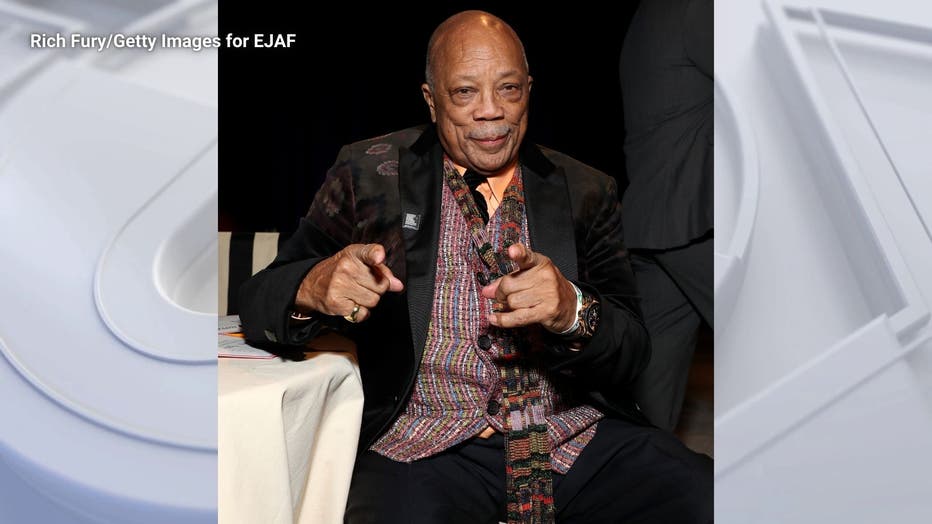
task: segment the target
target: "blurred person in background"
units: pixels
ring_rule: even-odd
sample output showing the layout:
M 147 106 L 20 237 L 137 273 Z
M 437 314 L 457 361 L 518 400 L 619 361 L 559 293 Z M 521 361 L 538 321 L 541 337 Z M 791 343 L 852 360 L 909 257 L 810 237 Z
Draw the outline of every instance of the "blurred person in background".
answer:
M 630 23 L 621 56 L 620 69 L 626 136 L 624 147 L 629 185 L 622 199 L 623 224 L 641 299 L 640 303 L 652 345 L 652 358 L 635 385 L 637 403 L 652 423 L 666 430 L 674 430 L 679 419 L 700 324 L 712 325 L 713 311 L 713 0 L 643 0 Z

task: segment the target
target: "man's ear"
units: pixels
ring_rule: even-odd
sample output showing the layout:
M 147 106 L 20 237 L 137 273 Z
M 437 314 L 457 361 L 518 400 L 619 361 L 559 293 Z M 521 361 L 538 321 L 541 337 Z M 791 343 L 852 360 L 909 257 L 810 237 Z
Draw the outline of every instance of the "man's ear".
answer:
M 528 76 L 528 92 L 529 94 L 533 85 L 533 77 L 529 75 Z
M 429 108 L 432 122 L 436 124 L 436 115 L 433 95 L 430 87 L 427 83 L 423 83 L 421 87 L 423 97 Z

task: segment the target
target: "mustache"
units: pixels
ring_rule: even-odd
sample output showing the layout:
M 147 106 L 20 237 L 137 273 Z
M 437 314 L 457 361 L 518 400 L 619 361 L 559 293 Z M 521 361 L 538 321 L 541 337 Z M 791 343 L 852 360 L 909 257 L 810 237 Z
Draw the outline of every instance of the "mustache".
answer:
M 469 139 L 484 140 L 495 139 L 503 136 L 509 133 L 511 129 L 506 125 L 496 125 L 492 126 L 470 131 L 467 135 Z

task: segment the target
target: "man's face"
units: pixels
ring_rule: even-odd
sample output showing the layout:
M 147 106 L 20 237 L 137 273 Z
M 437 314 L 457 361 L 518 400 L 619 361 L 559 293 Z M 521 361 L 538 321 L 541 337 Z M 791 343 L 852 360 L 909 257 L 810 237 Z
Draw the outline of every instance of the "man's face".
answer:
M 495 174 L 510 165 L 516 158 L 527 127 L 528 100 L 532 79 L 527 73 L 525 61 L 518 43 L 506 35 L 489 31 L 464 29 L 448 36 L 447 42 L 439 46 L 433 63 L 434 89 L 424 83 L 422 89 L 438 131 L 442 145 L 453 161 L 487 175 Z

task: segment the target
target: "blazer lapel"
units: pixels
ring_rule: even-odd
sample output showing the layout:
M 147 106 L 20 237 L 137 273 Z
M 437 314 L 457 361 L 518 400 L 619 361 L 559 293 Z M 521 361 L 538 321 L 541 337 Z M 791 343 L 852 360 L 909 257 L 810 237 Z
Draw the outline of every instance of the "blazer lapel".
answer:
M 399 184 L 401 211 L 401 223 L 406 255 L 406 294 L 413 346 L 415 353 L 415 362 L 419 362 L 423 352 L 433 302 L 440 221 L 442 152 L 434 128 L 430 126 L 411 147 L 400 151 L 399 168 Z
M 567 279 L 575 281 L 578 277 L 578 271 L 572 210 L 567 187 L 566 175 L 562 167 L 556 167 L 535 145 L 526 145 L 522 148 L 520 157 L 525 195 L 525 204 L 532 249 L 549 257 Z

